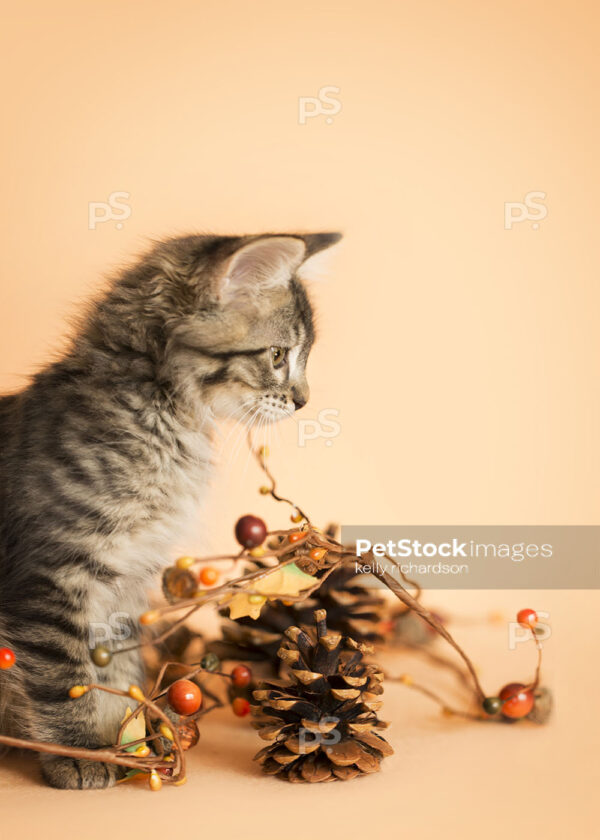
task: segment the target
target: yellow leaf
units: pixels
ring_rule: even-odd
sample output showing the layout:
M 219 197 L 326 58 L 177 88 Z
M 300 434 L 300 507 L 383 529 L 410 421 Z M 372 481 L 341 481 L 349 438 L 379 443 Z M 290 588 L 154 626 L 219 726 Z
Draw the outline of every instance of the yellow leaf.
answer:
M 122 744 L 133 742 L 145 737 L 146 733 L 146 725 L 143 710 L 140 710 L 136 716 L 131 719 L 123 731 L 120 742 Z M 131 710 L 128 706 L 126 712 L 121 722 L 121 725 L 131 714 Z M 136 750 L 139 745 L 137 745 L 127 748 L 127 751 L 132 752 Z
M 248 616 L 256 620 L 259 616 L 262 608 L 267 598 L 274 599 L 289 596 L 297 596 L 317 583 L 318 579 L 301 571 L 295 564 L 290 564 L 281 568 L 276 569 L 264 578 L 249 585 L 252 594 L 242 592 L 236 593 L 228 602 L 230 619 L 236 619 Z
M 266 599 L 254 603 L 249 600 L 249 596 L 244 592 L 240 592 L 233 596 L 227 605 L 229 608 L 229 615 L 231 619 L 236 619 L 248 616 L 255 620 L 259 617 L 262 607 L 266 601 Z

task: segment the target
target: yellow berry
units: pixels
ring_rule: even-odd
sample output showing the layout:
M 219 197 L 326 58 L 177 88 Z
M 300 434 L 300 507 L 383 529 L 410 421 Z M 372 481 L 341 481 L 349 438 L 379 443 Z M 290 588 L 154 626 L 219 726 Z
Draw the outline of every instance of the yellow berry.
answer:
M 301 513 L 297 511 L 290 516 L 291 521 L 294 523 L 298 523 L 302 521 L 303 517 Z
M 258 558 L 262 557 L 265 553 L 265 549 L 261 546 L 256 547 L 249 550 L 249 554 L 254 558 Z
M 139 619 L 139 623 L 143 625 L 149 625 L 154 623 L 160 616 L 160 612 L 157 610 L 149 610 L 141 615 Z
M 135 755 L 139 756 L 140 757 L 147 757 L 150 753 L 150 748 L 145 744 L 141 744 L 135 751 Z
M 72 687 L 69 691 L 69 696 L 73 699 L 79 698 L 89 691 L 89 686 L 81 685 L 77 685 Z
M 162 781 L 159 776 L 155 771 L 150 774 L 149 784 L 151 791 L 159 791 L 162 787 Z
M 170 727 L 168 727 L 165 723 L 161 723 L 159 729 L 161 734 L 170 741 L 174 741 L 174 736 L 172 731 Z
M 139 686 L 135 685 L 130 685 L 128 692 L 130 697 L 135 700 L 139 702 L 143 702 L 145 698 L 143 693 Z
M 264 495 L 268 495 L 271 491 L 271 489 L 267 486 L 262 485 L 259 489 L 260 494 Z
M 182 556 L 177 559 L 175 564 L 178 569 L 182 570 L 186 570 L 190 568 L 195 562 L 195 558 L 188 556 Z

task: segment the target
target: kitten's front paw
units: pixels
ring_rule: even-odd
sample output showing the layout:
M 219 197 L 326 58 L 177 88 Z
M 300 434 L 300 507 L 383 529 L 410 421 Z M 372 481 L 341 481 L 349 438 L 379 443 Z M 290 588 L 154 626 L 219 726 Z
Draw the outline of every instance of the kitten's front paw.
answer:
M 52 787 L 63 789 L 99 789 L 113 786 L 117 780 L 123 776 L 123 769 L 117 766 L 86 760 L 79 760 L 58 756 L 43 756 L 41 760 L 42 766 L 42 774 L 46 782 Z

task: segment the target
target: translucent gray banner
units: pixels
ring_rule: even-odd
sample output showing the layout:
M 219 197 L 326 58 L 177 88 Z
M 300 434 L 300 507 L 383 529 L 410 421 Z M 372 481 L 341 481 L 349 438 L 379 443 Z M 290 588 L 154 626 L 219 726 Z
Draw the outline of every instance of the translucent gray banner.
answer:
M 369 573 L 384 570 L 402 580 L 397 567 L 408 577 L 429 589 L 600 589 L 600 526 L 367 526 L 350 525 L 342 527 L 342 542 L 357 551 L 356 567 L 358 572 Z

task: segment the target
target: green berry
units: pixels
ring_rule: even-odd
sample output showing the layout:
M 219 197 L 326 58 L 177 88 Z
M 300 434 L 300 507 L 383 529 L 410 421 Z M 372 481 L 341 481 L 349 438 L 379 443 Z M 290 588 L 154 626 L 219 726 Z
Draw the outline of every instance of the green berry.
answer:
M 214 652 L 209 652 L 204 655 L 200 661 L 201 667 L 205 670 L 213 672 L 217 670 L 220 666 L 220 659 Z
M 482 704 L 484 711 L 489 715 L 495 715 L 499 713 L 503 705 L 503 701 L 498 697 L 487 697 L 483 700 Z
M 112 652 L 106 647 L 102 645 L 99 645 L 92 650 L 91 655 L 92 660 L 97 667 L 105 667 L 109 665 L 112 659 Z

